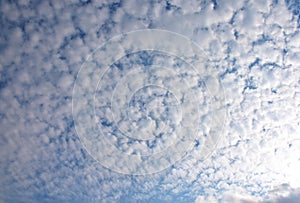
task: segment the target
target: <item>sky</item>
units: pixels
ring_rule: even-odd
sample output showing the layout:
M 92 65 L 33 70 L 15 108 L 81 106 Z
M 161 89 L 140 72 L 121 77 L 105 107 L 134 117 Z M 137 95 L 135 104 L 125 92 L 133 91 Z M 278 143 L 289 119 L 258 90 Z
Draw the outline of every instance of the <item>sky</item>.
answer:
M 0 202 L 71 202 L 166 203 L 170 202 L 189 203 L 300 203 L 300 2 L 296 0 L 248 0 L 242 1 L 220 0 L 176 0 L 172 1 L 146 0 L 106 0 L 26 1 L 0 1 Z

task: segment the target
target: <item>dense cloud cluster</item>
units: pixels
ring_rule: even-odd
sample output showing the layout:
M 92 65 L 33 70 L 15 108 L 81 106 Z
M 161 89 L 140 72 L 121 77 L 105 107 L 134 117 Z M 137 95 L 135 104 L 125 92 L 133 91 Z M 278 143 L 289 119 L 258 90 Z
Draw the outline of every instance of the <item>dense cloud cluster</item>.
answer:
M 298 173 L 300 166 L 299 158 L 300 140 L 300 60 L 299 3 L 295 0 L 261 1 L 257 0 L 245 1 L 208 1 L 161 0 L 143 1 L 74 1 L 38 1 L 0 2 L 0 9 L 0 186 L 0 199 L 6 202 L 150 202 L 289 202 L 299 197 L 300 177 Z M 187 37 L 195 42 L 202 48 L 222 85 L 226 98 L 215 110 L 226 110 L 227 118 L 216 149 L 206 160 L 199 158 L 202 149 L 200 141 L 195 140 L 195 144 L 184 158 L 162 172 L 144 176 L 122 175 L 104 167 L 90 156 L 82 144 L 75 130 L 75 124 L 72 113 L 72 92 L 78 72 L 84 63 L 101 45 L 114 36 L 142 29 L 159 29 L 171 31 Z M 119 148 L 125 152 L 145 153 L 139 144 L 132 152 L 125 143 Z M 175 109 L 172 116 L 167 118 L 176 124 L 179 110 Z M 204 81 L 208 87 L 213 87 L 216 82 L 208 79 Z M 140 107 L 138 101 L 132 101 L 131 107 Z M 136 98 L 145 98 L 144 89 Z M 167 97 L 171 103 L 176 99 L 171 97 Z M 203 112 L 207 111 L 203 101 Z M 116 140 L 115 145 L 121 144 Z

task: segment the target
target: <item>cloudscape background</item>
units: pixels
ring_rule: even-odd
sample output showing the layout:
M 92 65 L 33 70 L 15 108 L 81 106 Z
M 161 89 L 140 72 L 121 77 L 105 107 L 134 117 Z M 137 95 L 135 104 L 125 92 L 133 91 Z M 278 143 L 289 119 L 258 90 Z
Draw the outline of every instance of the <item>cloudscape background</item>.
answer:
M 5 202 L 183 202 L 233 202 L 248 203 L 252 202 L 281 203 L 300 202 L 300 29 L 300 4 L 298 0 L 248 0 L 242 1 L 220 0 L 162 1 L 158 0 L 84 1 L 71 0 L 61 1 L 0 1 L 0 201 Z M 117 173 L 104 167 L 92 158 L 82 144 L 75 130 L 75 125 L 72 113 L 72 93 L 78 71 L 91 53 L 108 40 L 117 35 L 143 29 L 158 29 L 170 31 L 183 35 L 192 40 L 200 46 L 213 64 L 224 89 L 226 101 L 221 108 L 226 110 L 227 117 L 217 147 L 206 160 L 199 159 L 198 143 L 193 147 L 184 158 L 165 170 L 154 174 L 137 176 Z M 120 148 L 127 149 L 123 144 Z

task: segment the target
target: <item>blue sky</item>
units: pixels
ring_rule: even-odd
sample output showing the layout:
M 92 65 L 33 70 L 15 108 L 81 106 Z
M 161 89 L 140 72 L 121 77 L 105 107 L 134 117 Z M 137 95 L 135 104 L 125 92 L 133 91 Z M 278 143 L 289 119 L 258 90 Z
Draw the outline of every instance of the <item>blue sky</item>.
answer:
M 168 1 L 153 0 L 149 1 L 104 1 L 0 1 L 0 201 L 5 202 L 192 202 L 288 203 L 300 199 L 299 153 L 300 145 L 300 34 L 299 30 L 300 2 L 295 0 L 261 1 L 257 0 L 239 1 L 180 0 Z

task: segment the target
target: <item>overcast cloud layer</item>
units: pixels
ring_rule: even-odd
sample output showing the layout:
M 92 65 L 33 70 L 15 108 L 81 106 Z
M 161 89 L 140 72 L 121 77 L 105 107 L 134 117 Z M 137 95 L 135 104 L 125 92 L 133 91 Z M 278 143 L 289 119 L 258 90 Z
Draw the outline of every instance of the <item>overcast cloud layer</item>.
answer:
M 300 3 L 296 0 L 261 1 L 257 0 L 239 1 L 224 0 L 180 1 L 60 1 L 22 1 L 18 3 L 1 1 L 0 7 L 0 199 L 4 202 L 188 202 L 233 202 L 248 203 L 252 202 L 289 203 L 300 199 L 300 47 Z M 203 147 L 201 138 L 193 140 L 192 148 L 188 150 L 184 158 L 159 173 L 138 176 L 114 172 L 111 167 L 104 167 L 91 156 L 75 129 L 77 125 L 72 113 L 72 94 L 78 72 L 83 65 L 101 45 L 114 36 L 143 29 L 159 29 L 178 33 L 197 43 L 202 49 L 213 69 L 209 69 L 220 80 L 203 79 L 206 89 L 199 84 L 197 89 L 188 86 L 197 92 L 203 91 L 199 108 L 204 115 L 223 115 L 214 112 L 227 112 L 223 130 L 218 129 L 218 139 L 206 139 L 218 142 L 217 148 L 204 161 L 202 155 Z M 177 132 L 175 127 L 181 117 L 180 109 L 175 105 L 190 106 L 180 102 L 163 88 L 153 89 L 154 93 L 164 95 L 158 101 L 172 107 L 169 114 L 162 113 L 167 109 L 149 107 L 153 122 L 160 119 L 172 124 L 168 132 Z M 168 137 L 160 136 L 161 142 L 147 146 L 142 142 L 135 143 L 111 138 L 112 144 L 124 153 L 146 154 L 173 144 Z M 127 104 L 132 112 L 129 123 L 136 122 L 137 128 L 145 126 L 138 122 L 136 111 L 141 107 L 139 101 L 147 98 L 148 88 L 137 91 L 136 98 Z M 207 89 L 219 85 L 220 81 L 223 89 L 214 89 L 225 93 L 226 100 L 210 97 L 209 103 L 216 101 L 216 105 L 206 106 Z M 125 88 L 117 91 L 115 108 L 119 108 L 131 87 L 127 80 L 120 80 Z M 150 62 L 164 63 L 182 70 L 180 64 L 185 68 L 185 62 L 174 63 L 177 59 L 159 59 L 160 53 L 148 53 L 155 58 Z M 109 74 L 102 86 L 113 87 L 114 83 L 123 72 L 113 72 L 121 67 L 111 67 Z M 99 93 L 95 100 L 100 106 L 94 110 L 97 114 L 109 117 L 102 103 L 107 97 L 100 91 L 111 92 L 99 89 Z M 199 127 L 204 136 L 216 123 L 204 116 L 199 120 Z M 146 59 L 130 54 L 118 62 L 131 64 Z M 164 129 L 165 123 L 156 123 L 157 129 L 146 128 L 145 135 L 151 135 L 158 129 Z M 193 81 L 193 73 L 187 72 L 177 84 L 183 84 L 184 76 L 190 76 L 186 80 Z M 132 132 L 127 123 L 123 123 L 125 132 Z M 119 114 L 120 125 L 123 116 L 121 109 L 115 109 Z M 127 164 L 121 158 L 112 164 Z M 162 76 L 164 71 L 155 74 Z M 163 84 L 169 84 L 165 78 Z M 157 115 L 166 115 L 163 119 Z M 113 128 L 106 128 L 108 133 Z M 216 146 L 213 141 L 210 146 Z

